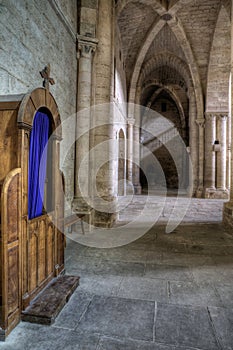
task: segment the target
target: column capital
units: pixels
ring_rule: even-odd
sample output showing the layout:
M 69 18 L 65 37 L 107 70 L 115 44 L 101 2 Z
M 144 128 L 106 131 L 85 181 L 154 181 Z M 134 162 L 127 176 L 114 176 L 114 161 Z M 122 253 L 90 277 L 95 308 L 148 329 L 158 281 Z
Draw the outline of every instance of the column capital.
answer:
M 195 96 L 195 90 L 193 86 L 190 86 L 188 89 L 188 97 L 190 98 Z
M 205 112 L 205 120 L 207 121 L 211 121 L 215 119 L 216 117 L 216 113 L 214 112 Z
M 204 118 L 202 119 L 197 119 L 196 122 L 199 127 L 204 128 L 205 124 L 205 119 Z
M 98 40 L 95 38 L 79 35 L 77 35 L 77 58 L 79 59 L 80 57 L 91 58 L 93 53 L 95 52 L 98 44 Z
M 127 120 L 128 124 L 128 125 L 132 125 L 132 127 L 135 123 L 135 119 L 134 118 L 130 118 Z
M 227 120 L 229 116 L 228 112 L 224 113 L 222 113 L 217 115 L 217 118 L 222 121 L 226 121 Z
M 221 112 L 217 111 L 216 112 L 212 111 L 214 112 L 205 112 L 205 115 L 206 119 L 215 118 L 220 118 L 227 119 L 229 115 L 229 112 L 228 111 L 224 112 L 225 111 Z

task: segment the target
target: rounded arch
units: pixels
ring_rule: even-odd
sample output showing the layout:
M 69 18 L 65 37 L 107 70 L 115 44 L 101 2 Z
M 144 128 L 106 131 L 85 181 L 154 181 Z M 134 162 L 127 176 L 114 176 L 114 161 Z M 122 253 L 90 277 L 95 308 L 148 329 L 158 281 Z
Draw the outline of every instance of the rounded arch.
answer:
M 48 110 L 51 117 L 51 122 L 52 130 L 55 136 L 61 138 L 62 134 L 61 125 L 61 120 L 59 110 L 56 102 L 53 96 L 47 89 L 43 88 L 37 88 L 24 96 L 19 109 L 18 115 L 17 122 L 19 126 L 24 127 L 32 128 L 35 115 L 38 110 L 44 109 Z

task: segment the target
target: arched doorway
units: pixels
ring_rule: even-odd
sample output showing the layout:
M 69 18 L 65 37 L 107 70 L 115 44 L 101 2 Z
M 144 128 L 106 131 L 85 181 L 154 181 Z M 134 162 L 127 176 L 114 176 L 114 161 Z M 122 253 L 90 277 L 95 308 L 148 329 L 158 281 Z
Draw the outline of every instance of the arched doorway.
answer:
M 181 88 L 178 88 L 176 93 L 171 89 L 160 84 L 153 84 L 145 89 L 142 96 L 142 104 L 149 108 L 149 111 L 145 110 L 141 117 L 141 143 L 150 151 L 160 164 L 166 181 L 166 187 L 169 193 L 176 194 L 179 189 L 185 189 L 189 182 L 187 168 L 187 154 L 183 152 L 184 148 L 188 146 L 189 142 L 189 130 L 187 114 L 188 108 L 188 101 L 185 101 L 185 95 Z M 148 169 L 147 175 L 149 176 L 151 185 L 156 188 L 162 184 L 157 173 L 154 173 L 153 168 L 150 163 L 152 157 L 146 157 L 141 159 L 141 163 L 144 169 Z M 164 124 L 168 123 L 168 127 L 161 133 L 148 135 L 148 130 L 158 130 L 160 125 L 164 120 Z M 170 147 L 175 148 L 179 156 L 178 162 L 174 160 L 169 151 Z M 143 190 L 147 192 L 147 182 L 143 173 L 141 171 L 141 182 Z M 183 104 L 182 106 L 179 99 L 183 99 Z M 180 175 L 180 169 L 184 169 Z
M 118 196 L 123 196 L 125 195 L 126 187 L 126 182 L 125 184 L 126 176 L 126 154 L 125 139 L 125 135 L 123 130 L 122 129 L 119 131 L 118 138 Z

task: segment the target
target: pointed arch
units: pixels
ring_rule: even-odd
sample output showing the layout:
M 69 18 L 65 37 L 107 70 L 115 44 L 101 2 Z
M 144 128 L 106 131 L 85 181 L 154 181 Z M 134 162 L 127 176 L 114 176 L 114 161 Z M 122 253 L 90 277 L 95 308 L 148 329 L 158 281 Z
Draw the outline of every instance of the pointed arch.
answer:
M 191 47 L 181 23 L 177 18 L 167 22 L 170 28 L 175 35 L 183 51 L 187 61 L 189 64 L 188 68 L 192 79 L 192 84 L 195 89 L 195 94 L 197 109 L 197 119 L 202 119 L 204 111 L 203 94 L 200 79 L 198 68 L 197 64 L 192 51 Z M 148 50 L 159 31 L 162 29 L 166 22 L 160 19 L 155 22 L 146 39 L 142 46 L 137 58 L 130 83 L 129 98 L 130 107 L 129 108 L 129 116 L 134 114 L 131 103 L 138 103 L 137 98 L 139 93 L 138 90 L 138 82 L 139 76 L 141 72 L 141 68 L 145 58 Z

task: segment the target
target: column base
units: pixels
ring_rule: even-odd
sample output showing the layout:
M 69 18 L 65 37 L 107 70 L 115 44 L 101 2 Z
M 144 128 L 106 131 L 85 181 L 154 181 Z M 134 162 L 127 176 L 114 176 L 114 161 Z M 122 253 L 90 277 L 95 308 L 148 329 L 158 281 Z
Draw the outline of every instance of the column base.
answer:
M 91 212 L 91 217 L 90 219 L 93 226 L 101 228 L 111 228 L 115 222 L 116 222 L 118 217 L 117 206 L 117 197 L 109 196 L 106 196 L 102 197 L 96 197 L 93 201 L 93 208 Z
M 91 214 L 91 222 L 93 226 L 100 228 L 111 228 L 116 221 L 118 216 L 117 213 L 112 213 L 100 212 L 96 210 L 93 210 Z
M 233 202 L 229 202 L 224 204 L 223 215 L 223 222 L 224 226 L 227 230 L 228 231 L 233 235 Z
M 218 189 L 210 188 L 206 188 L 204 192 L 204 198 L 209 199 L 228 199 L 229 197 L 229 191 L 226 189 Z
M 202 187 L 198 187 L 195 192 L 195 195 L 193 195 L 197 198 L 203 198 L 203 188 Z
M 77 211 L 80 212 L 85 211 L 83 212 L 88 211 L 90 210 L 90 207 L 88 203 L 88 198 L 84 199 L 86 198 L 80 197 L 74 197 L 73 201 L 72 202 L 72 210 L 73 212 Z
M 135 184 L 134 187 L 134 194 L 136 195 L 140 195 L 142 192 L 142 188 L 140 184 Z

